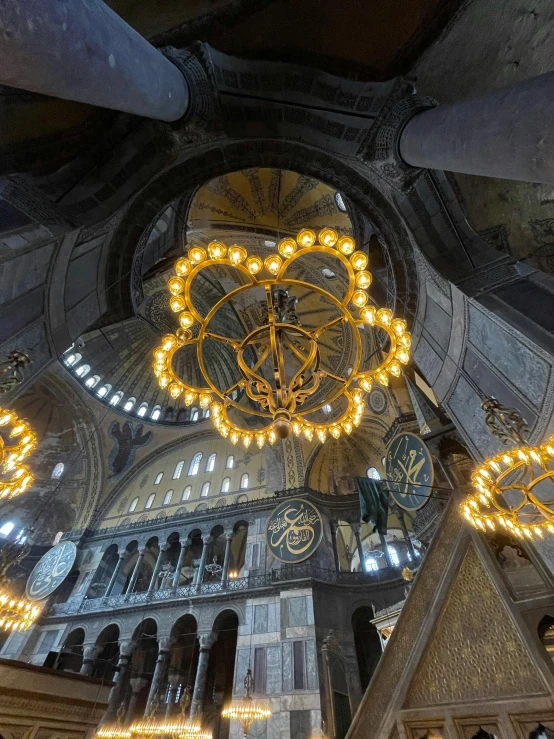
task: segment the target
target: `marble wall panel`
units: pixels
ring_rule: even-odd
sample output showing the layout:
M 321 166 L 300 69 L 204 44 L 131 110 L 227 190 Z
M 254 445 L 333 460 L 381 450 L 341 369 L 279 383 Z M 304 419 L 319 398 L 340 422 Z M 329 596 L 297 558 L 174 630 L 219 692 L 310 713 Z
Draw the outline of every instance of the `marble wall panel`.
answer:
M 250 657 L 250 649 L 238 649 L 236 654 L 235 671 L 235 683 L 234 694 L 241 696 L 245 694 L 244 683 L 244 676 L 248 668 Z
M 266 677 L 266 690 L 267 694 L 281 693 L 281 676 L 282 670 L 281 649 L 281 645 L 273 647 L 268 647 L 266 651 L 266 668 L 267 672 Z
M 308 625 L 307 606 L 307 599 L 305 595 L 301 597 L 294 597 L 287 599 L 288 616 L 287 621 L 287 627 L 296 627 Z
M 284 642 L 282 645 L 282 692 L 290 692 L 292 689 L 292 642 Z
M 266 633 L 269 631 L 268 626 L 268 605 L 264 604 L 254 606 L 254 616 L 253 633 L 256 634 Z
M 306 641 L 306 664 L 307 688 L 313 690 L 317 689 L 318 685 L 317 672 L 317 667 L 315 645 L 315 641 L 311 639 Z
M 290 712 L 290 735 L 296 739 L 310 739 L 312 731 L 310 711 L 306 710 L 294 710 Z

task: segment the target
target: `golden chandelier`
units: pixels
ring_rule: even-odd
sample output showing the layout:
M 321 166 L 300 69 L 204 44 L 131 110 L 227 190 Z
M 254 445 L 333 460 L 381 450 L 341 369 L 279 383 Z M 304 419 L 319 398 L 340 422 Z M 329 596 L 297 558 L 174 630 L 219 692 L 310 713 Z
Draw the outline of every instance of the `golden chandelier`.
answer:
M 517 409 L 504 407 L 495 398 L 488 398 L 482 403 L 487 427 L 504 443 L 512 442 L 515 446 L 486 460 L 471 476 L 475 492 L 462 503 L 461 510 L 465 518 L 474 526 L 483 531 L 496 529 L 497 525 L 521 539 L 525 537 L 531 539 L 536 535 L 542 539 L 545 530 L 554 535 L 554 436 L 541 445 L 531 446 L 525 443 L 524 435 L 527 431 L 527 425 Z
M 243 246 L 211 242 L 206 249 L 201 246 L 190 247 L 187 258 L 180 258 L 175 265 L 176 274 L 168 280 L 171 309 L 179 315 L 180 329 L 163 337 L 161 346 L 155 349 L 153 367 L 160 386 L 176 399 L 183 394 L 187 407 L 198 401 L 201 408 L 209 408 L 212 421 L 221 434 L 236 444 L 240 439 L 246 448 L 255 440 L 259 447 L 293 433 L 324 442 L 328 434 L 337 439 L 361 423 L 366 393 L 371 390 L 374 379 L 386 387 L 390 375 L 399 377 L 402 364 L 408 363 L 411 340 L 404 319 L 394 319 L 392 311 L 370 305 L 367 290 L 372 281 L 367 254 L 357 250 L 353 237 L 338 235 L 333 229 L 325 228 L 318 233 L 307 229 L 300 231 L 295 239 L 286 237 L 278 244 L 278 253 L 264 259 L 249 255 Z M 333 256 L 344 266 L 348 279 L 348 286 L 342 299 L 317 284 L 290 275 L 291 267 L 303 258 L 315 254 Z M 254 289 L 266 299 L 260 302 L 261 320 L 243 339 L 216 333 L 210 324 L 220 309 L 244 304 L 245 294 Z M 240 286 L 225 293 L 203 316 L 195 305 L 192 288 L 195 280 L 205 268 L 234 268 Z M 341 323 L 350 328 L 354 355 L 349 375 L 338 375 L 322 366 L 322 349 L 326 341 L 325 333 Z M 240 379 L 226 388 L 219 387 L 207 367 L 204 345 L 207 340 L 221 342 L 231 348 Z M 336 318 L 319 325 L 302 325 L 295 309 L 298 299 L 289 292 L 295 290 L 319 294 L 321 303 L 337 312 Z M 375 369 L 362 368 L 362 336 L 359 329 L 365 325 L 381 329 L 388 337 L 387 355 Z M 205 386 L 199 387 L 177 375 L 173 357 L 181 348 L 194 347 Z M 328 422 L 311 420 L 306 416 L 336 401 L 342 409 L 339 416 Z M 248 423 L 239 423 L 228 417 L 232 411 L 248 415 Z M 247 403 L 240 405 L 237 396 L 241 391 Z M 255 420 L 255 416 L 262 427 L 251 427 Z M 319 311 L 311 311 L 310 320 Z
M 27 629 L 36 621 L 43 607 L 24 597 L 14 596 L 7 573 L 10 567 L 25 558 L 30 550 L 30 543 L 20 536 L 7 542 L 0 551 L 0 629 L 6 631 L 22 631 Z
M 0 407 L 0 499 L 10 499 L 26 491 L 34 479 L 27 466 L 21 463 L 36 447 L 36 437 L 26 422 L 21 420 L 14 412 Z
M 246 739 L 250 726 L 256 721 L 269 719 L 271 715 L 271 711 L 268 705 L 254 700 L 251 694 L 253 687 L 253 679 L 251 669 L 248 668 L 244 683 L 246 694 L 243 698 L 233 702 L 222 711 L 222 717 L 231 720 L 236 720 L 240 723 L 243 730 L 244 738 Z

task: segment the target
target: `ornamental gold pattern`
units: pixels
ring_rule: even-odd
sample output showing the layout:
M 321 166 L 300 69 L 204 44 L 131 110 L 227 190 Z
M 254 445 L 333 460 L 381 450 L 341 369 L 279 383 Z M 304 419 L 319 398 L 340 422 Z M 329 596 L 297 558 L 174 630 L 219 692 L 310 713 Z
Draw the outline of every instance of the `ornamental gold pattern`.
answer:
M 194 246 L 175 263 L 175 275 L 168 280 L 171 309 L 178 314 L 179 329 L 163 337 L 161 345 L 154 350 L 153 370 L 162 389 L 167 389 L 173 400 L 183 396 L 187 407 L 198 401 L 201 408 L 209 408 L 212 422 L 223 437 L 229 437 L 233 445 L 241 441 L 247 449 L 254 442 L 260 448 L 292 433 L 324 442 L 329 434 L 336 439 L 361 423 L 366 393 L 370 391 L 374 380 L 387 387 L 390 375 L 398 377 L 410 357 L 411 336 L 404 320 L 395 318 L 388 308 L 378 308 L 370 304 L 367 290 L 372 281 L 367 254 L 357 250 L 353 237 L 338 235 L 332 228 L 324 228 L 318 235 L 310 229 L 301 230 L 295 239 L 288 237 L 279 241 L 277 253 L 264 258 L 249 256 L 245 247 L 213 241 L 206 247 Z M 223 336 L 209 329 L 210 322 L 221 308 L 240 303 L 246 292 L 263 290 L 265 297 L 263 308 L 265 320 L 243 338 Z M 342 264 L 348 277 L 348 287 L 342 300 L 318 285 L 288 276 L 286 271 L 301 258 L 315 254 L 332 256 Z M 211 266 L 236 268 L 242 284 L 219 299 L 204 317 L 197 311 L 192 300 L 194 278 Z M 350 376 L 341 377 L 323 367 L 321 355 L 325 331 L 344 323 L 352 332 L 355 359 Z M 207 339 L 222 342 L 231 348 L 236 358 L 240 380 L 230 387 L 221 390 L 212 379 L 204 357 L 204 343 Z M 302 325 L 295 309 L 298 299 L 289 294 L 289 288 L 313 292 L 340 314 L 336 318 L 316 326 Z M 388 337 L 386 356 L 374 370 L 361 369 L 364 326 L 382 330 Z M 178 376 L 174 368 L 174 355 L 183 347 L 194 347 L 205 387 L 199 387 Z M 341 401 L 340 416 L 329 422 L 313 422 L 305 417 L 335 401 Z M 232 408 L 249 416 L 249 422 L 260 421 L 260 428 L 240 426 L 228 416 Z M 245 395 L 249 406 L 239 405 L 235 396 L 241 390 Z M 316 405 L 307 409 L 305 403 L 320 391 Z M 324 392 L 325 379 L 329 390 Z
M 13 498 L 25 492 L 33 482 L 34 478 L 27 466 L 21 463 L 36 449 L 37 442 L 35 435 L 26 422 L 22 420 L 13 412 L 0 407 L 0 500 Z

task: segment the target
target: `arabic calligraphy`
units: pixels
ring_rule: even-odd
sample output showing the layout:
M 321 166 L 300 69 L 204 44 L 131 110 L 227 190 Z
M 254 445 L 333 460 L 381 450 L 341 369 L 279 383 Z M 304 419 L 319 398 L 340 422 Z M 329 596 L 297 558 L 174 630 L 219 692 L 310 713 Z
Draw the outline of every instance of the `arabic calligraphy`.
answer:
M 312 555 L 319 545 L 322 535 L 322 522 L 320 514 L 312 504 L 303 499 L 295 499 L 281 503 L 275 510 L 268 521 L 266 536 L 268 548 L 275 557 L 284 562 L 292 563 L 302 561 Z
M 40 600 L 51 594 L 63 581 L 71 571 L 76 557 L 76 548 L 74 542 L 63 542 L 46 553 L 37 564 L 31 573 L 27 582 L 26 591 L 28 598 L 35 600 Z
M 417 436 L 411 433 L 403 433 L 395 437 L 391 443 L 386 458 L 386 474 L 392 496 L 397 504 L 407 510 L 416 510 L 426 503 L 433 484 L 433 466 L 431 456 L 425 443 Z

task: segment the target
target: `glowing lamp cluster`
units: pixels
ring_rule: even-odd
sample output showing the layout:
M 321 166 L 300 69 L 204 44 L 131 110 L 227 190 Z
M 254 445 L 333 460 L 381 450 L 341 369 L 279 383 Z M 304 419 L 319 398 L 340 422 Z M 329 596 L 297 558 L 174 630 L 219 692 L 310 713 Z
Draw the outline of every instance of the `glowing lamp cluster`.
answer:
M 128 729 L 129 733 L 129 737 L 146 737 L 169 736 L 175 739 L 212 739 L 212 733 L 202 728 L 202 726 L 199 722 L 187 719 L 182 713 L 174 718 L 164 718 L 158 719 L 154 717 L 150 717 L 133 722 Z M 124 737 L 105 737 L 105 739 L 127 739 Z
M 372 305 L 367 291 L 372 282 L 367 254 L 357 249 L 353 237 L 340 235 L 327 227 L 317 234 L 309 229 L 301 230 L 296 237 L 281 240 L 276 253 L 264 258 L 249 254 L 243 246 L 212 242 L 206 247 L 194 246 L 175 265 L 175 275 L 168 280 L 171 310 L 178 314 L 179 327 L 174 334 L 165 335 L 154 353 L 153 369 L 160 385 L 174 400 L 182 396 L 187 407 L 198 401 L 201 408 L 209 407 L 211 420 L 222 436 L 247 448 L 254 443 L 260 448 L 292 433 L 323 442 L 330 436 L 336 439 L 361 423 L 366 393 L 370 391 L 375 381 L 388 386 L 390 376 L 398 377 L 410 357 L 411 338 L 404 320 L 394 317 L 392 311 Z M 221 308 L 239 305 L 249 291 L 261 289 L 265 295 L 264 320 L 243 338 L 218 335 L 211 329 L 210 322 Z M 340 298 L 319 285 L 291 274 L 304 258 L 316 254 L 331 256 L 343 264 L 349 284 Z M 202 316 L 193 303 L 194 281 L 204 269 L 223 266 L 237 270 L 239 287 L 229 290 Z M 354 348 L 354 359 L 348 375 L 339 377 L 322 365 L 322 347 L 326 339 L 325 333 L 341 323 L 349 327 Z M 236 360 L 239 380 L 229 387 L 221 388 L 210 375 L 205 358 L 204 344 L 207 339 L 227 344 Z M 315 293 L 337 316 L 314 327 L 312 314 L 310 325 L 302 325 L 295 309 L 298 291 Z M 361 367 L 365 325 L 380 329 L 390 337 L 380 365 L 371 369 Z M 205 385 L 199 388 L 174 370 L 174 356 L 182 347 L 194 347 Z M 337 400 L 342 411 L 329 422 L 315 421 L 307 416 Z M 259 427 L 230 419 L 229 413 L 234 409 L 240 413 L 258 417 Z M 237 403 L 236 392 L 246 395 L 247 405 Z M 327 395 L 321 390 L 324 379 L 330 389 Z
M 23 598 L 14 597 L 8 590 L 0 587 L 0 629 L 7 631 L 22 631 L 28 629 L 36 620 L 41 613 L 42 607 L 33 602 Z
M 33 482 L 34 478 L 27 466 L 22 463 L 35 449 L 37 444 L 36 437 L 26 422 L 21 420 L 14 412 L 0 408 L 0 499 L 10 499 L 25 492 Z
M 231 720 L 235 720 L 239 722 L 242 728 L 245 739 L 251 726 L 255 721 L 268 720 L 272 714 L 271 710 L 267 704 L 254 699 L 251 694 L 253 687 L 253 679 L 251 669 L 248 668 L 244 683 L 246 691 L 246 695 L 241 699 L 234 701 L 225 708 L 222 712 L 222 717 Z

